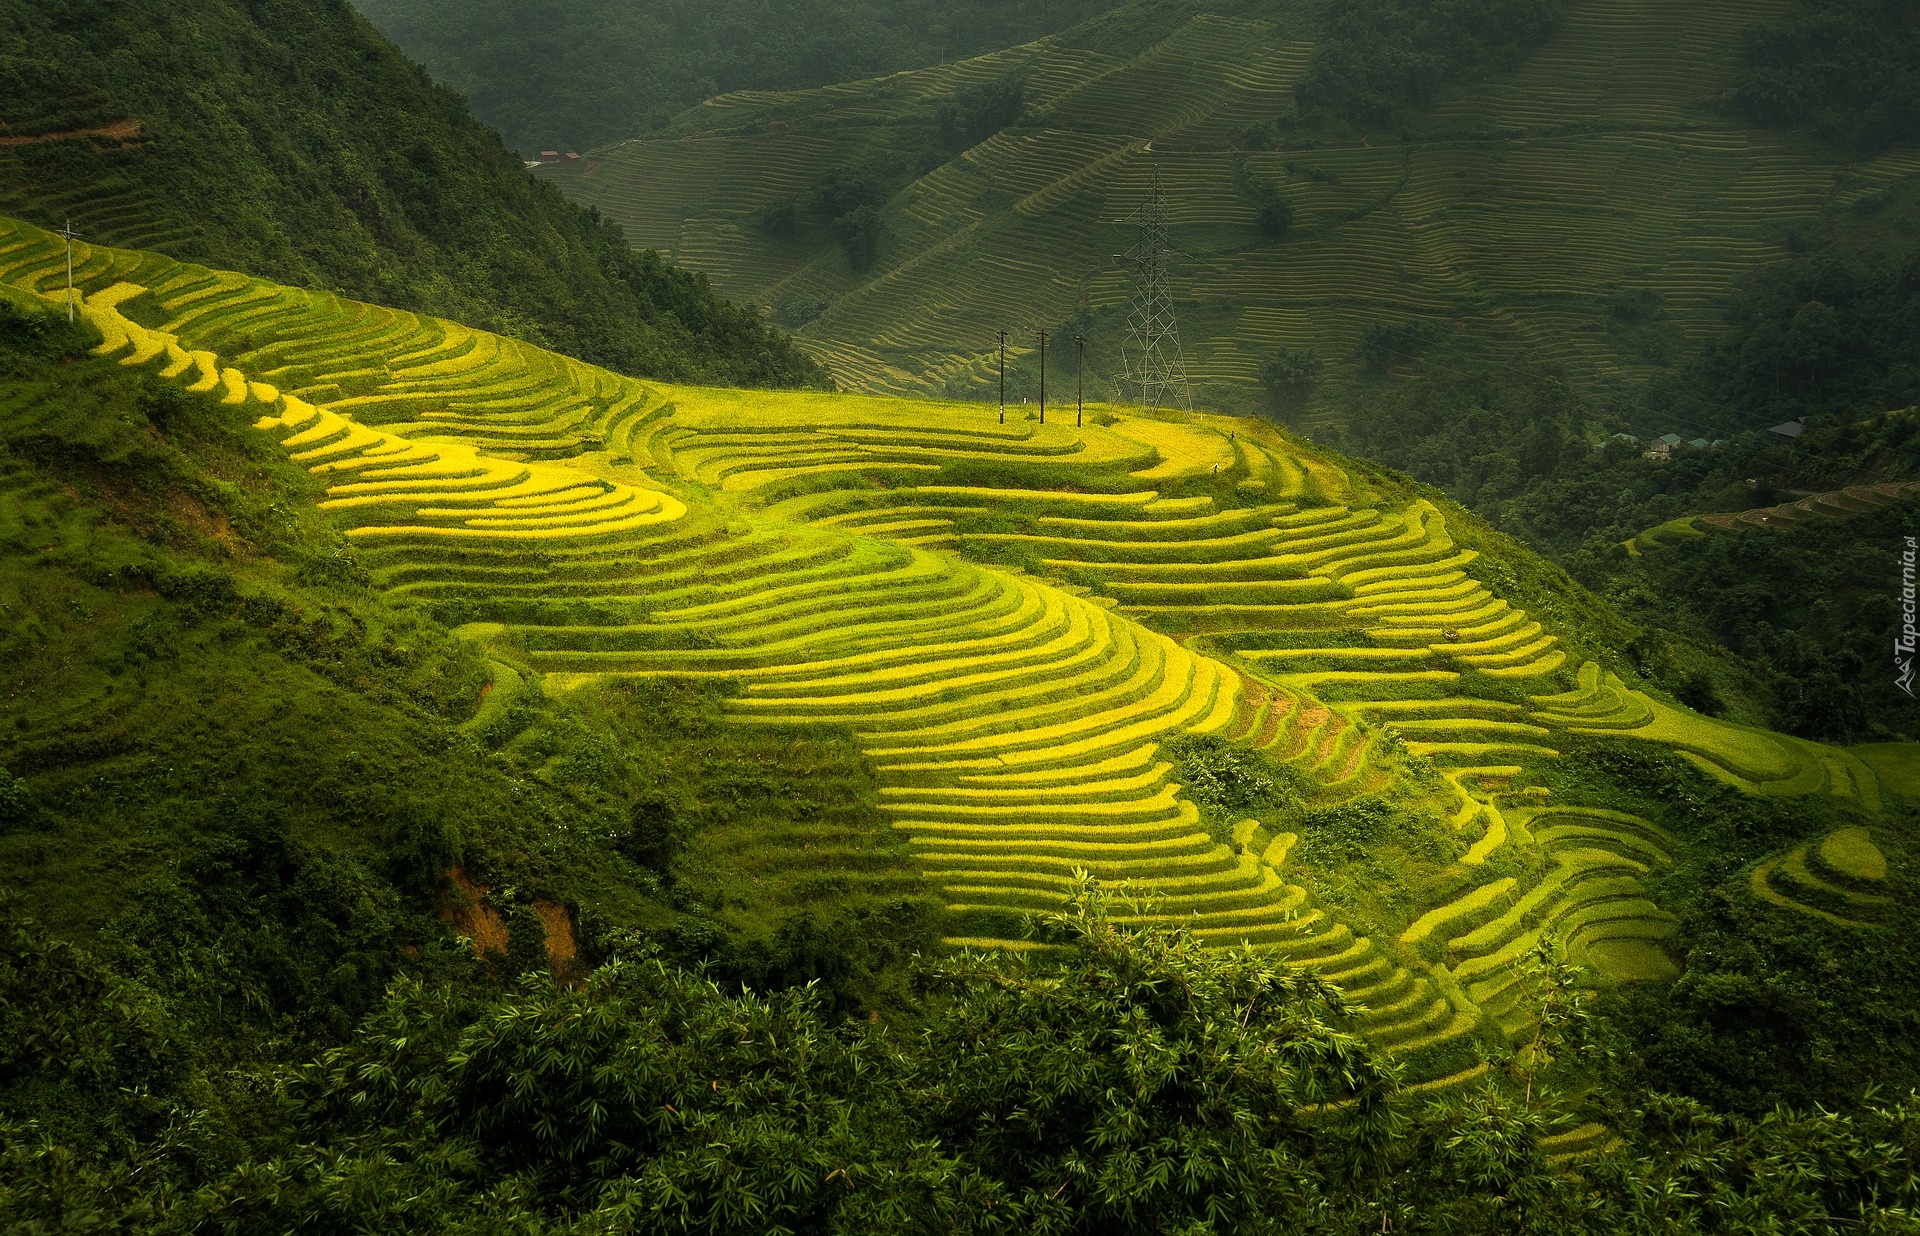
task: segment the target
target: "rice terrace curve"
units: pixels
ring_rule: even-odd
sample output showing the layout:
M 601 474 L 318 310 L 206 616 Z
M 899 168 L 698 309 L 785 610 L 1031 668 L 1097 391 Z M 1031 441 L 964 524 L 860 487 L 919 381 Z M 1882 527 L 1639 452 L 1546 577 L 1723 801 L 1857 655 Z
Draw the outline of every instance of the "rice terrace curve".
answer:
M 835 725 L 853 732 L 879 776 L 886 810 L 953 911 L 957 944 L 1023 948 L 1021 914 L 1056 905 L 1078 868 L 1145 894 L 1136 916 L 1179 919 L 1219 946 L 1252 945 L 1319 972 L 1367 1007 L 1366 1032 L 1431 1081 L 1455 1068 L 1446 1046 L 1465 1035 L 1525 1030 L 1512 962 L 1549 938 L 1606 982 L 1672 973 L 1658 942 L 1674 925 L 1639 879 L 1668 862 L 1672 839 L 1636 815 L 1556 801 L 1529 773 L 1582 734 L 1644 738 L 1751 794 L 1835 794 L 1878 807 L 1876 775 L 1842 749 L 1702 717 L 1633 688 L 1584 632 L 1574 596 L 1517 584 L 1487 531 L 1391 474 L 1350 466 L 1258 421 L 1091 406 L 1087 418 L 998 419 L 991 405 L 913 402 L 876 396 L 702 389 L 625 377 L 482 331 L 134 251 L 75 246 L 83 313 L 105 338 L 99 351 L 237 407 L 317 475 L 378 585 L 456 619 L 495 665 L 489 709 L 516 691 L 564 692 L 613 677 L 700 677 L 734 684 L 729 711 L 741 725 Z M 1439 815 L 1459 844 L 1389 931 L 1356 932 L 1297 867 L 1294 834 L 1262 819 L 1210 820 L 1177 779 L 1173 747 L 1196 737 L 1268 752 L 1324 808 L 1383 796 Z M 1805 845 L 1753 872 L 1754 895 L 1784 908 L 1871 927 L 1884 863 L 1864 828 Z M 64 246 L 49 232 L 0 220 L 0 281 L 58 302 L 65 297 Z

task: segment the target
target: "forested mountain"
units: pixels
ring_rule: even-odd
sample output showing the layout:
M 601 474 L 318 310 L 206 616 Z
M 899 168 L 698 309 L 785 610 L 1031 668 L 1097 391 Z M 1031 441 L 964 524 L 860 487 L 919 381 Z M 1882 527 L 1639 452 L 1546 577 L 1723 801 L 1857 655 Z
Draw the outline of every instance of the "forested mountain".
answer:
M 0 4 L 0 209 L 54 228 L 67 222 L 97 242 L 135 244 L 382 301 L 451 315 L 632 372 L 750 384 L 794 384 L 816 380 L 816 370 L 752 312 L 716 298 L 703 280 L 629 247 L 619 229 L 534 182 L 456 95 L 431 81 L 345 4 L 330 0 L 175 0 L 150 6 L 108 0 L 7 0 Z
M 638 0 L 553 0 L 532 4 L 509 0 L 359 0 L 357 7 L 408 53 L 468 98 L 482 119 L 500 129 L 510 146 L 530 155 L 543 148 L 582 149 L 648 132 L 706 97 L 736 89 L 791 89 L 825 85 L 964 58 L 1050 34 L 1115 5 L 1116 0 L 719 0 L 703 3 Z

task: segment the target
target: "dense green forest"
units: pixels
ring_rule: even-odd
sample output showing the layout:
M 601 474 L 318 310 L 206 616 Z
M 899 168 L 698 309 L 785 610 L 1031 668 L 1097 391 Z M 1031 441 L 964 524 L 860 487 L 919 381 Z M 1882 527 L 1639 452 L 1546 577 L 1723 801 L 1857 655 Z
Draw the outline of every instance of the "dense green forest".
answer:
M 1862 150 L 1875 150 L 1895 142 L 1911 140 L 1920 129 L 1920 10 L 1906 0 L 1797 0 L 1783 20 L 1754 27 L 1747 32 L 1746 67 L 1729 92 L 1729 103 L 1764 123 L 1808 127 L 1825 140 Z
M 0 209 L 54 228 L 67 221 L 95 242 L 137 244 L 225 268 L 246 270 L 463 320 L 633 373 L 754 385 L 812 383 L 820 372 L 754 313 L 716 298 L 703 280 L 629 247 L 619 230 L 534 180 L 453 92 L 435 84 L 344 4 L 305 0 L 249 4 L 204 0 L 145 7 L 95 0 L 48 4 L 6 0 L 0 17 Z
M 543 148 L 584 149 L 648 132 L 705 98 L 727 91 L 796 89 L 847 81 L 994 51 L 1064 29 L 1115 5 L 1113 0 L 972 0 L 958 5 L 927 0 L 827 0 L 774 4 L 757 0 L 656 4 L 617 0 L 529 5 L 506 0 L 464 4 L 449 0 L 361 0 L 358 7 L 400 46 L 469 99 L 479 116 L 502 131 L 509 145 L 529 155 Z

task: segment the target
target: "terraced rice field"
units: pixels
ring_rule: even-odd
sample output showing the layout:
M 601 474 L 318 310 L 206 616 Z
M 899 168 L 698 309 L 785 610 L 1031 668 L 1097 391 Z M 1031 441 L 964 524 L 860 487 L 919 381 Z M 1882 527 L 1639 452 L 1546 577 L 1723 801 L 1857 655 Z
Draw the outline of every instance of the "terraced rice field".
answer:
M 1291 91 L 1312 49 L 1298 15 L 1282 10 L 1265 22 L 1213 15 L 1196 3 L 1190 20 L 1160 38 L 1090 50 L 1072 32 L 977 60 L 817 91 L 723 96 L 687 114 L 673 130 L 595 151 L 582 167 L 547 170 L 565 192 L 621 221 L 631 239 L 708 273 L 723 291 L 771 306 L 794 301 L 828 306 L 798 332 L 847 388 L 895 393 L 987 392 L 998 329 L 1022 333 L 1088 310 L 1095 390 L 1116 367 L 1128 287 L 1114 256 L 1128 245 L 1120 227 L 1157 174 L 1168 194 L 1187 367 L 1214 407 L 1251 400 L 1258 364 L 1278 348 L 1314 346 L 1336 380 L 1352 371 L 1359 336 L 1370 321 L 1406 317 L 1516 341 L 1588 378 L 1649 373 L 1644 357 L 1616 351 L 1604 329 L 1609 297 L 1646 288 L 1662 295 L 1678 341 L 1712 332 L 1733 279 L 1775 257 L 1786 227 L 1920 173 L 1920 153 L 1904 147 L 1854 167 L 1796 135 L 1748 129 L 1703 104 L 1733 72 L 1744 27 L 1780 11 L 1784 0 L 1654 7 L 1631 0 L 1574 0 L 1560 32 L 1515 73 L 1450 96 L 1402 137 L 1381 132 L 1333 146 L 1253 152 L 1242 134 L 1291 111 Z M 960 83 L 1014 71 L 1028 73 L 1026 119 L 904 185 L 883 210 L 888 233 L 875 269 L 856 276 L 821 227 L 792 240 L 765 237 L 751 220 L 772 199 L 805 199 L 821 169 L 878 156 L 918 167 L 934 104 Z M 1237 161 L 1280 184 L 1296 209 L 1293 232 L 1281 241 L 1261 239 L 1232 175 Z
M 1801 844 L 1780 857 L 1765 860 L 1753 867 L 1750 877 L 1753 894 L 1772 905 L 1842 927 L 1869 930 L 1876 928 L 1890 899 L 1886 892 L 1888 862 L 1866 827 L 1842 828 L 1817 842 Z
M 1920 797 L 1920 743 L 1877 743 L 1860 745 L 1849 750 L 1868 765 L 1883 788 L 1894 794 L 1909 797 Z
M 952 910 L 955 942 L 1022 945 L 1022 914 L 1056 905 L 1076 869 L 1135 886 L 1147 920 L 1180 920 L 1220 945 L 1250 944 L 1320 971 L 1368 1006 L 1367 1030 L 1430 1075 L 1458 1067 L 1460 1039 L 1513 1031 L 1528 1015 L 1509 963 L 1542 937 L 1560 942 L 1602 980 L 1656 979 L 1670 970 L 1658 945 L 1670 922 L 1637 880 L 1668 860 L 1672 840 L 1630 815 L 1556 806 L 1525 775 L 1568 732 L 1615 732 L 1669 745 L 1753 791 L 1877 795 L 1873 773 L 1848 753 L 1695 717 L 1570 658 L 1557 625 L 1516 605 L 1433 503 L 1352 475 L 1338 462 L 1261 423 L 1095 406 L 1084 424 L 998 417 L 979 405 L 677 387 L 623 377 L 462 326 L 128 252 L 81 246 L 78 271 L 103 352 L 223 401 L 327 482 L 325 499 L 377 583 L 446 617 L 493 658 L 492 711 L 518 691 L 566 692 L 618 677 L 703 677 L 735 684 L 729 710 L 740 725 L 845 728 L 878 772 L 886 809 Z M 1209 818 L 1184 792 L 1167 740 L 1191 734 L 1259 750 L 1295 772 L 1305 801 L 1322 808 L 1373 794 L 1413 803 L 1463 846 L 1460 859 L 1398 923 L 1355 926 L 1317 899 L 1284 820 Z M 54 237 L 0 222 L 0 281 L 51 297 L 63 278 Z
M 1590 663 L 1582 668 L 1576 690 L 1532 699 L 1534 720 L 1574 733 L 1630 737 L 1664 744 L 1712 776 L 1752 794 L 1787 795 L 1824 792 L 1854 799 L 1873 812 L 1881 809 L 1878 781 L 1871 769 L 1851 752 L 1783 734 L 1717 721 L 1656 699 L 1627 686 L 1616 676 Z
M 1792 502 L 1734 513 L 1682 516 L 1632 537 L 1622 544 L 1630 555 L 1637 556 L 1649 550 L 1655 550 L 1675 540 L 1719 532 L 1784 529 L 1809 520 L 1839 520 L 1920 498 L 1920 482 L 1892 482 L 1857 486 L 1805 496 Z
M 191 235 L 170 220 L 172 212 L 156 199 L 155 191 L 119 163 L 143 141 L 141 121 L 117 109 L 110 98 L 96 92 L 95 96 L 47 102 L 53 110 L 43 118 L 19 120 L 8 127 L 15 140 L 0 144 L 0 214 L 31 214 L 44 219 L 66 219 L 80 234 L 111 237 L 120 244 L 156 248 L 192 241 Z M 53 179 L 64 187 L 49 187 L 40 142 L 84 140 L 102 154 L 101 172 L 85 181 Z

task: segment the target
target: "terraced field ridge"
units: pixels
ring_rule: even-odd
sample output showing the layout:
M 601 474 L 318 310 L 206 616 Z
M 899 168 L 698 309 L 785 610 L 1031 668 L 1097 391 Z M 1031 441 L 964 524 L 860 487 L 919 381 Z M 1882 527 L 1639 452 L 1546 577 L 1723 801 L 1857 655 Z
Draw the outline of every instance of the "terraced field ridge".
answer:
M 1907 145 L 1853 166 L 1801 135 L 1751 129 L 1707 104 L 1735 71 L 1744 28 L 1782 12 L 1785 0 L 1650 5 L 1631 0 L 1571 0 L 1561 29 L 1516 72 L 1450 96 L 1407 129 L 1266 150 L 1247 131 L 1292 112 L 1291 91 L 1312 52 L 1307 14 L 1285 6 L 1227 16 L 1193 0 L 1169 30 L 1166 4 L 976 59 L 811 91 L 724 94 L 689 112 L 672 128 L 593 151 L 579 163 L 541 169 L 568 194 L 620 222 L 630 240 L 708 274 L 726 294 L 785 310 L 804 344 L 851 390 L 985 395 L 995 382 L 997 330 L 1014 331 L 1021 380 L 1034 368 L 1025 348 L 1036 326 L 1089 336 L 1089 377 L 1103 393 L 1125 332 L 1127 219 L 1157 175 L 1167 194 L 1181 335 L 1204 404 L 1229 408 L 1257 398 L 1257 367 L 1279 348 L 1314 347 L 1335 383 L 1356 371 L 1359 338 L 1371 322 L 1409 319 L 1520 343 L 1582 378 L 1645 377 L 1662 358 L 1607 327 L 1616 296 L 1653 292 L 1670 326 L 1669 350 L 1713 332 L 1734 279 L 1781 256 L 1789 225 L 1865 199 L 1920 172 L 1920 151 Z M 797 237 L 768 235 L 756 212 L 788 199 L 804 205 L 824 169 L 878 164 L 896 170 L 877 262 L 855 273 L 821 221 L 805 222 Z M 936 108 L 961 88 L 1022 74 L 1028 111 L 1016 126 L 927 166 Z M 1275 183 L 1296 209 L 1290 232 L 1265 238 L 1235 169 Z
M 1629 555 L 1636 556 L 1686 538 L 1717 533 L 1756 530 L 1779 530 L 1812 520 L 1840 520 L 1920 498 L 1920 482 L 1902 481 L 1859 485 L 1800 497 L 1792 502 L 1733 513 L 1681 516 L 1631 537 L 1623 544 Z
M 1144 919 L 1185 922 L 1211 942 L 1264 948 L 1325 975 L 1367 1006 L 1366 1029 L 1432 1080 L 1472 1065 L 1471 1041 L 1523 1029 L 1530 1007 L 1511 966 L 1537 940 L 1559 941 L 1602 982 L 1657 978 L 1672 971 L 1659 942 L 1672 924 L 1640 879 L 1669 860 L 1674 841 L 1644 819 L 1556 802 L 1530 775 L 1574 734 L 1615 734 L 1671 747 L 1721 779 L 1754 793 L 1835 793 L 1877 805 L 1875 775 L 1846 752 L 1701 717 L 1648 695 L 1595 663 L 1571 593 L 1529 613 L 1472 519 L 1253 421 L 1095 406 L 1084 422 L 998 417 L 981 405 L 673 386 L 625 377 L 456 324 L 129 251 L 79 246 L 75 273 L 102 352 L 227 404 L 327 482 L 324 500 L 377 584 L 432 611 L 489 651 L 495 712 L 522 690 L 561 694 L 632 676 L 703 678 L 731 683 L 730 713 L 741 726 L 845 727 L 878 772 L 887 809 L 952 911 L 954 944 L 1024 947 L 1023 914 L 1056 905 L 1076 869 L 1134 886 Z M 1388 913 L 1356 918 L 1332 907 L 1314 822 L 1354 806 L 1407 813 L 1454 853 Z M 1180 771 L 1195 738 L 1266 753 L 1299 802 L 1285 817 L 1235 818 L 1188 795 Z M 0 220 L 0 285 L 59 301 L 64 250 L 47 232 Z M 1841 840 L 1826 863 L 1864 897 L 1862 845 Z
M 1890 900 L 1885 891 L 1888 873 L 1888 860 L 1873 840 L 1870 828 L 1851 827 L 1838 830 L 1817 841 L 1798 845 L 1785 854 L 1756 864 L 1751 873 L 1751 887 L 1757 897 L 1781 909 L 1817 918 L 1842 927 L 1874 930 Z

